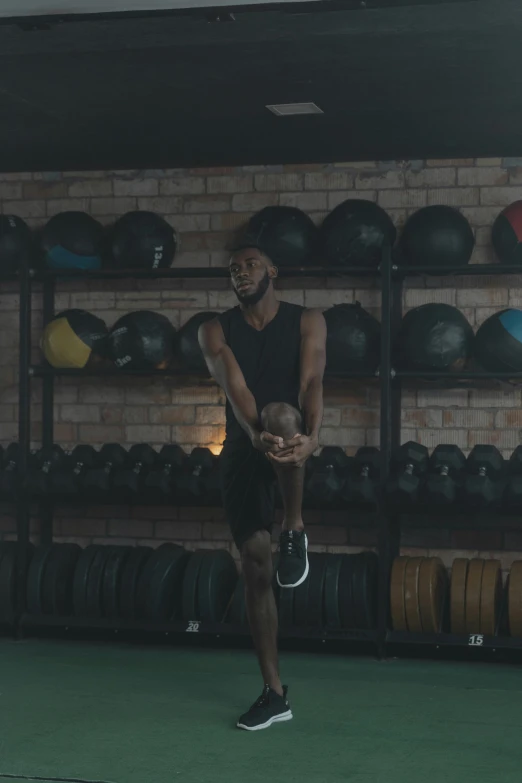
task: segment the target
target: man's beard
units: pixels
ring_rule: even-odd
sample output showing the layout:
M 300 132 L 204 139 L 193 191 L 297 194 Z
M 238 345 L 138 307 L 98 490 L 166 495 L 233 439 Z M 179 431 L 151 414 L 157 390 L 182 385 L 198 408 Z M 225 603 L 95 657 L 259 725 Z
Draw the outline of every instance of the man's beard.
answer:
M 241 293 L 236 290 L 235 292 L 240 303 L 250 306 L 257 304 L 264 296 L 270 284 L 270 279 L 267 270 L 264 276 L 259 283 L 256 290 L 251 293 L 242 295 Z

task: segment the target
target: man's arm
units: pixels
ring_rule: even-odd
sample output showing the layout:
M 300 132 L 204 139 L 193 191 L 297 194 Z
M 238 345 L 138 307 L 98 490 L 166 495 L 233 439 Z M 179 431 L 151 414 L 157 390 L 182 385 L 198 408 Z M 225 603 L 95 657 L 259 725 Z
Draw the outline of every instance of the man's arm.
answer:
M 306 310 L 303 314 L 301 322 L 300 392 L 299 397 L 300 408 L 303 412 L 306 434 L 317 443 L 323 416 L 323 379 L 326 362 L 326 324 L 323 314 L 317 310 Z
M 260 424 L 255 398 L 247 386 L 243 374 L 231 349 L 226 343 L 221 325 L 217 319 L 213 319 L 202 324 L 199 329 L 198 338 L 207 366 L 211 375 L 223 389 L 232 408 L 237 421 L 250 438 L 254 446 L 262 451 L 282 445 L 282 438 L 270 435 L 262 431 Z

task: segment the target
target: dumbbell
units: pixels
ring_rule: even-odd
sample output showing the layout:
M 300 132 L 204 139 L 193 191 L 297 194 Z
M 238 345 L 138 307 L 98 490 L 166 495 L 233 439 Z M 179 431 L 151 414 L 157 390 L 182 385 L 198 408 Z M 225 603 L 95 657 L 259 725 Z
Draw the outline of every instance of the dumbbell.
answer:
M 41 448 L 34 455 L 32 467 L 29 474 L 29 487 L 30 493 L 36 496 L 43 496 L 49 493 L 51 489 L 51 476 L 66 464 L 66 456 L 64 451 L 60 446 L 53 444 L 51 448 Z
M 387 492 L 388 500 L 392 505 L 403 506 L 413 505 L 417 502 L 422 475 L 426 472 L 429 460 L 429 453 L 426 447 L 413 441 L 409 441 L 401 446 L 393 455 L 392 464 L 393 477 L 388 485 Z
M 375 447 L 366 446 L 358 449 L 354 459 L 354 464 L 353 469 L 343 489 L 342 496 L 347 502 L 362 506 L 375 506 L 377 502 L 378 481 L 380 473 L 380 453 L 379 449 Z
M 504 487 L 501 481 L 505 467 L 505 461 L 496 447 L 491 445 L 477 445 L 472 450 L 467 459 L 466 466 L 467 475 L 464 481 L 463 492 L 463 501 L 469 506 L 482 508 L 495 505 L 500 501 Z
M 522 508 L 522 446 L 518 446 L 514 451 L 511 456 L 507 467 L 509 475 L 504 492 L 503 499 L 503 505 L 506 510 L 515 511 L 520 511 Z
M 173 488 L 173 478 L 175 474 L 182 470 L 187 460 L 187 455 L 178 444 L 164 445 L 156 459 L 156 463 L 154 469 L 149 472 L 145 480 L 145 487 L 148 495 L 157 497 L 159 499 L 166 499 L 171 496 Z
M 50 490 L 54 493 L 61 495 L 74 495 L 78 493 L 82 487 L 82 479 L 87 471 L 94 468 L 97 464 L 99 455 L 93 447 L 88 445 L 77 445 L 62 465 L 53 472 L 50 478 Z
M 346 481 L 351 463 L 350 459 L 342 448 L 338 446 L 325 446 L 313 464 L 313 471 L 307 481 L 307 495 L 313 503 L 324 505 L 333 503 L 340 498 L 341 492 Z
M 181 499 L 192 501 L 197 498 L 202 498 L 205 494 L 207 481 L 214 467 L 216 458 L 208 448 L 200 447 L 195 447 L 187 458 L 184 471 L 174 476 L 174 483 L 176 494 Z
M 155 465 L 158 455 L 156 451 L 148 444 L 138 444 L 131 447 L 127 453 L 125 463 L 123 467 L 115 471 L 113 477 L 113 491 L 120 497 L 135 500 L 143 490 L 145 479 L 147 474 Z
M 127 456 L 127 451 L 119 444 L 112 443 L 103 445 L 97 456 L 97 463 L 99 467 L 95 467 L 86 471 L 81 477 L 81 487 L 84 493 L 95 499 L 104 499 L 109 495 L 112 488 L 112 479 L 115 471 L 124 467 Z
M 15 494 L 17 485 L 17 467 L 19 448 L 18 443 L 12 443 L 4 450 L 3 457 L 2 468 L 0 472 L 0 492 L 2 496 L 11 497 Z
M 440 444 L 434 450 L 430 458 L 428 475 L 423 489 L 423 499 L 427 504 L 439 506 L 452 504 L 456 502 L 459 487 L 466 462 L 464 454 L 458 446 L 449 444 Z

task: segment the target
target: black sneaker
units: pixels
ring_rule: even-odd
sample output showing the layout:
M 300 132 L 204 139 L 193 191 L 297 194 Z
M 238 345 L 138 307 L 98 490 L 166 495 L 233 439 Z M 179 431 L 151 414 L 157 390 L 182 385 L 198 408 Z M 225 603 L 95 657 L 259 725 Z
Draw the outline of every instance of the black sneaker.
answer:
M 236 727 L 249 731 L 255 731 L 267 728 L 274 723 L 288 721 L 293 717 L 287 697 L 288 686 L 283 686 L 283 696 L 279 695 L 266 684 L 262 694 L 259 698 L 250 708 L 247 712 L 240 717 Z
M 283 531 L 280 536 L 279 553 L 280 554 L 277 572 L 277 581 L 280 587 L 287 588 L 294 588 L 304 582 L 308 575 L 309 571 L 309 564 L 307 554 L 307 537 L 304 531 Z

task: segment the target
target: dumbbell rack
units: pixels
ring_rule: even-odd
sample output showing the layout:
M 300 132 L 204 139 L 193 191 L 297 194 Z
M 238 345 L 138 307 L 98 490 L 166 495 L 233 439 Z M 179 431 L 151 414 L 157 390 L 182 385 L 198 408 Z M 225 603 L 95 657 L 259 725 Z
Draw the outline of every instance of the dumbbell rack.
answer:
M 410 275 L 520 275 L 520 267 L 497 264 L 460 267 L 418 267 L 414 270 L 396 265 L 392 260 L 391 248 L 384 248 L 380 269 L 310 267 L 280 269 L 280 278 L 380 277 L 382 293 L 381 363 L 377 375 L 380 392 L 380 446 L 381 460 L 380 491 L 381 501 L 376 513 L 368 517 L 368 526 L 375 524 L 378 537 L 379 571 L 377 627 L 375 631 L 330 632 L 326 630 L 312 631 L 280 632 L 283 637 L 326 640 L 332 639 L 369 644 L 382 656 L 388 644 L 404 644 L 459 647 L 477 646 L 496 649 L 522 649 L 522 640 L 505 637 L 484 638 L 478 643 L 472 637 L 449 634 L 410 634 L 390 631 L 389 608 L 389 582 L 392 561 L 399 553 L 402 529 L 409 517 L 386 506 L 384 491 L 388 481 L 392 451 L 400 445 L 401 423 L 401 395 L 403 384 L 417 380 L 433 381 L 448 388 L 470 388 L 476 380 L 522 380 L 522 373 L 499 374 L 483 372 L 449 373 L 398 371 L 393 368 L 392 344 L 402 319 L 402 292 L 405 278 Z M 117 270 L 82 273 L 67 271 L 38 273 L 24 268 L 20 273 L 19 432 L 20 456 L 16 505 L 19 550 L 18 573 L 18 607 L 13 623 L 18 630 L 40 627 L 91 629 L 119 631 L 145 631 L 164 634 L 193 633 L 210 636 L 246 635 L 249 631 L 224 625 L 173 623 L 151 627 L 136 623 L 88 620 L 78 618 L 34 617 L 25 612 L 25 582 L 29 543 L 29 526 L 32 502 L 28 492 L 31 416 L 31 382 L 34 377 L 42 377 L 42 447 L 49 448 L 53 442 L 53 405 L 55 376 L 151 375 L 158 377 L 170 377 L 183 374 L 178 371 L 157 371 L 153 373 L 131 373 L 120 370 L 55 370 L 45 365 L 31 366 L 31 301 L 34 281 L 42 284 L 44 326 L 53 318 L 56 282 L 61 279 L 88 279 L 111 280 L 131 277 L 135 279 L 227 279 L 229 274 L 226 268 L 173 268 L 156 272 L 138 271 L 131 274 Z M 41 540 L 45 544 L 52 542 L 53 501 L 40 502 Z M 522 528 L 522 519 L 481 516 L 475 520 L 475 527 Z M 348 380 L 370 378 L 360 373 L 345 373 L 334 376 Z M 448 526 L 459 527 L 464 523 L 448 515 Z M 423 524 L 430 524 L 428 516 Z

